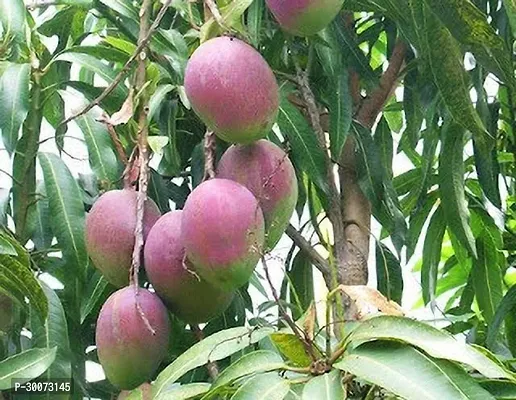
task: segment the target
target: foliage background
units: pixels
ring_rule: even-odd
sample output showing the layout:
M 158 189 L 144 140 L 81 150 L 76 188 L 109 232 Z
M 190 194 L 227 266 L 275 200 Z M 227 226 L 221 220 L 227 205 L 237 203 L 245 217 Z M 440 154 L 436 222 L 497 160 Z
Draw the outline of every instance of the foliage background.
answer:
M 332 399 L 341 398 L 345 390 L 351 398 L 397 395 L 406 398 L 428 392 L 440 398 L 516 398 L 513 372 L 516 232 L 514 89 L 514 38 L 516 7 L 511 0 L 345 0 L 342 12 L 322 34 L 305 40 L 283 34 L 260 0 L 218 0 L 222 25 L 200 4 L 174 0 L 150 41 L 146 70 L 148 82 L 126 121 L 113 127 L 128 158 L 136 144 L 138 117 L 149 95 L 149 146 L 152 152 L 149 194 L 165 213 L 171 206 L 181 208 L 189 191 L 202 180 L 204 164 L 202 142 L 206 129 L 190 109 L 181 85 L 186 61 L 199 42 L 229 29 L 259 49 L 275 72 L 281 86 L 282 102 L 277 125 L 268 138 L 288 150 L 297 170 L 302 195 L 287 236 L 268 258 L 273 282 L 266 280 L 263 265 L 225 314 L 203 327 L 205 337 L 217 333 L 194 347 L 198 339 L 182 322 L 174 318 L 172 345 L 153 387 L 156 395 L 180 398 L 173 390 L 239 399 L 243 392 L 256 396 L 276 381 L 277 394 L 297 398 L 328 389 Z M 106 125 L 97 120 L 102 111 L 113 117 L 127 98 L 134 81 L 136 63 L 130 63 L 127 76 L 95 109 L 64 125 L 65 116 L 96 99 L 132 56 L 139 36 L 142 3 L 113 0 L 63 0 L 25 4 L 20 0 L 0 0 L 0 125 L 3 147 L 0 151 L 0 224 L 9 228 L 0 234 L 0 288 L 16 301 L 16 323 L 1 336 L 0 389 L 9 389 L 6 376 L 22 364 L 28 380 L 38 375 L 72 377 L 79 391 L 73 397 L 109 398 L 118 392 L 107 381 L 91 382 L 86 379 L 85 363 L 97 363 L 93 334 L 98 309 L 113 289 L 94 269 L 85 253 L 83 232 L 84 216 L 100 193 L 120 186 L 123 167 Z M 414 298 L 423 311 L 419 316 L 442 328 L 441 332 L 405 318 L 385 318 L 363 322 L 340 342 L 325 322 L 326 307 L 333 307 L 335 321 L 340 319 L 340 300 L 326 302 L 327 291 L 341 284 L 361 287 L 369 282 L 387 297 L 410 309 Z M 215 350 L 220 371 L 234 362 L 233 377 L 219 387 L 203 366 Z M 304 347 L 316 346 L 329 373 L 316 374 Z M 305 336 L 295 337 L 285 324 L 286 310 L 303 327 Z M 358 296 L 373 308 L 380 304 L 362 288 Z M 180 365 L 197 353 L 200 363 L 186 370 Z M 252 328 L 257 330 L 246 343 L 235 343 Z M 254 369 L 234 363 L 245 355 Z M 153 20 L 163 5 L 151 1 Z M 443 331 L 478 348 L 455 343 Z M 348 306 L 345 318 L 356 319 L 356 310 Z M 278 289 L 280 302 L 275 301 L 270 283 Z M 227 145 L 218 141 L 218 155 Z M 317 320 L 310 308 L 315 299 Z M 400 375 L 388 375 L 393 367 Z

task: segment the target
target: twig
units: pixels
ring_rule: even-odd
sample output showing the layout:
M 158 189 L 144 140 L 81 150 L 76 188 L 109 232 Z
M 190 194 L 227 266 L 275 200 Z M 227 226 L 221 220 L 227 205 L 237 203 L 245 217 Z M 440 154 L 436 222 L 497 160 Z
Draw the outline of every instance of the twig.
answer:
M 220 27 L 224 30 L 228 31 L 230 29 L 228 29 L 220 12 L 217 5 L 214 0 L 205 0 L 205 4 L 208 8 L 212 16 Z
M 211 361 L 206 364 L 206 368 L 211 379 L 214 381 L 216 380 L 219 374 L 219 369 L 217 364 L 215 361 Z M 196 338 L 199 342 L 203 340 L 204 338 L 204 333 L 200 328 L 198 325 L 190 325 L 190 327 Z
M 403 66 L 407 50 L 407 46 L 403 41 L 398 41 L 394 47 L 393 52 L 389 61 L 389 65 L 380 80 L 379 85 L 367 98 L 363 103 L 357 113 L 357 120 L 365 126 L 371 128 L 384 105 L 396 88 L 396 83 L 399 78 L 399 74 Z
M 282 318 L 287 324 L 291 329 L 296 336 L 300 339 L 304 346 L 305 350 L 312 360 L 313 364 L 317 362 L 318 358 L 314 350 L 314 347 L 312 342 L 305 332 L 300 328 L 296 324 L 291 317 L 287 312 L 283 306 L 278 295 L 277 291 L 272 282 L 265 257 L 262 256 L 261 260 L 264 268 L 266 279 L 270 287 L 275 301 L 278 306 L 279 312 Z
M 78 112 L 67 118 L 60 123 L 59 127 L 67 124 L 73 120 L 85 114 L 98 105 L 117 87 L 128 72 L 132 64 L 140 55 L 150 40 L 154 32 L 158 27 L 166 12 L 172 0 L 166 0 L 159 11 L 155 20 L 146 33 L 145 37 L 139 39 L 138 45 L 129 59 L 108 87 L 96 98 L 90 103 Z
M 216 135 L 211 131 L 207 131 L 205 135 L 204 144 L 204 161 L 205 159 L 204 168 L 204 174 L 203 181 L 215 178 L 216 175 L 215 170 L 216 148 Z
M 336 178 L 329 154 L 327 148 L 325 134 L 322 126 L 320 113 L 312 90 L 309 81 L 308 72 L 302 69 L 294 56 L 294 63 L 297 75 L 298 83 L 313 128 L 318 139 L 319 143 L 325 154 L 327 171 L 327 179 L 329 190 L 329 198 L 330 202 L 328 212 L 328 216 L 332 224 L 334 237 L 335 249 L 335 258 L 337 261 L 337 266 L 341 265 L 343 259 L 344 251 L 343 243 L 344 237 L 344 228 L 342 220 L 342 213 L 340 203 L 340 193 L 336 184 Z M 338 274 L 333 274 L 331 279 L 326 282 L 331 284 L 328 287 L 330 290 L 339 283 L 335 281 Z
M 147 198 L 148 176 L 148 145 L 147 141 L 148 135 L 148 104 L 149 98 L 146 93 L 142 93 L 140 103 L 138 126 L 138 148 L 140 165 L 139 186 L 137 196 L 136 217 L 136 224 L 134 234 L 135 238 L 130 275 L 130 283 L 134 286 L 136 301 L 136 307 L 142 320 L 149 331 L 155 336 L 155 331 L 150 324 L 141 307 L 139 300 L 139 288 L 138 275 L 141 263 L 141 254 L 144 242 L 143 235 L 143 228 L 145 204 Z M 150 16 L 152 9 L 152 0 L 143 0 L 140 12 L 140 31 L 138 43 L 140 48 L 135 80 L 136 89 L 138 93 L 146 84 L 146 63 L 147 59 L 146 44 L 146 39 L 149 35 Z
M 291 239 L 311 260 L 314 265 L 322 274 L 324 279 L 327 284 L 331 282 L 331 274 L 330 267 L 326 259 L 323 258 L 303 236 L 300 232 L 298 232 L 294 226 L 290 225 L 286 228 L 286 233 Z
M 20 186 L 21 184 L 21 182 L 17 180 L 14 176 L 5 170 L 4 169 L 0 169 L 0 173 L 2 173 L 9 177 L 16 185 Z
M 126 154 L 122 144 L 117 134 L 114 126 L 108 123 L 105 124 L 108 130 L 109 134 L 117 152 L 118 157 L 125 167 L 126 166 L 127 166 L 129 161 Z

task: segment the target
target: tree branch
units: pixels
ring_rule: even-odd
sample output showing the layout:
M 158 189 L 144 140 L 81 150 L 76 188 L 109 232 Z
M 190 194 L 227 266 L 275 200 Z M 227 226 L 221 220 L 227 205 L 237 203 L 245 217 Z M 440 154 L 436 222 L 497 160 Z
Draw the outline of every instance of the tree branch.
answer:
M 323 258 L 303 236 L 292 225 L 289 225 L 286 230 L 286 233 L 296 245 L 302 251 L 308 256 L 313 264 L 322 274 L 324 279 L 327 284 L 331 283 L 331 272 L 330 267 L 326 259 Z
M 356 165 L 355 148 L 356 144 L 354 139 L 351 135 L 346 142 L 338 164 L 339 168 L 340 186 L 346 189 L 341 192 L 341 208 L 344 221 L 357 221 L 345 225 L 343 247 L 344 245 L 344 258 L 339 267 L 340 283 L 347 285 L 366 285 L 368 280 L 369 235 L 371 216 L 371 204 L 359 186 Z M 403 42 L 399 41 L 396 45 L 389 61 L 389 66 L 381 78 L 379 85 L 361 104 L 355 104 L 359 107 L 355 118 L 366 127 L 371 128 L 385 104 L 396 88 L 399 74 L 404 62 L 407 48 Z M 353 98 L 357 100 L 359 96 L 358 75 L 352 71 L 350 75 L 350 86 L 353 90 Z
M 318 358 L 315 352 L 313 344 L 310 338 L 308 337 L 306 332 L 299 328 L 291 317 L 287 312 L 280 300 L 278 293 L 272 282 L 269 271 L 266 259 L 263 255 L 261 260 L 264 268 L 266 279 L 271 289 L 272 294 L 275 301 L 278 307 L 279 312 L 279 316 L 285 321 L 292 331 L 294 335 L 296 335 L 303 344 L 306 352 L 311 358 L 313 363 L 317 362 Z
M 329 155 L 326 142 L 325 132 L 322 126 L 320 113 L 313 93 L 310 87 L 308 73 L 300 68 L 299 63 L 294 59 L 294 64 L 296 69 L 298 81 L 302 96 L 308 112 L 312 127 L 316 133 L 319 143 L 324 152 L 326 161 L 330 203 L 328 211 L 328 216 L 333 226 L 335 259 L 337 260 L 337 265 L 339 265 L 344 253 L 344 228 L 340 202 L 340 193 L 336 183 L 336 177 L 334 171 L 334 166 Z M 335 270 L 334 276 L 330 275 L 333 279 L 328 280 L 330 284 L 328 287 L 330 290 L 337 285 L 337 274 Z M 332 272 L 330 264 L 330 273 Z
M 144 243 L 143 233 L 145 202 L 147 198 L 148 176 L 148 163 L 149 159 L 148 154 L 148 107 L 149 97 L 145 89 L 146 81 L 146 70 L 147 52 L 146 43 L 150 28 L 150 15 L 152 11 L 152 0 L 143 0 L 140 12 L 140 30 L 138 42 L 138 47 L 142 48 L 138 54 L 139 56 L 135 79 L 136 92 L 141 93 L 140 100 L 138 123 L 138 148 L 140 168 L 139 175 L 139 186 L 137 195 L 136 218 L 136 224 L 134 234 L 135 239 L 132 257 L 132 262 L 130 274 L 130 281 L 133 286 L 136 293 L 136 307 L 142 320 L 149 331 L 154 335 L 155 331 L 150 324 L 143 311 L 139 302 L 139 287 L 138 276 L 141 263 L 141 255 Z
M 166 12 L 172 0 L 166 0 L 163 4 L 155 20 L 146 33 L 145 37 L 139 39 L 138 45 L 129 59 L 114 79 L 102 93 L 90 103 L 82 109 L 61 122 L 56 130 L 62 126 L 67 124 L 75 119 L 84 115 L 97 106 L 110 94 L 115 90 L 129 71 L 134 61 L 139 57 L 141 52 L 145 49 L 154 32 L 158 27 Z
M 357 113 L 356 119 L 366 127 L 371 128 L 386 102 L 393 93 L 397 86 L 396 84 L 398 80 L 400 71 L 403 66 L 407 50 L 407 46 L 403 41 L 398 41 L 395 46 L 391 57 L 389 60 L 389 66 L 380 79 L 379 85 L 366 99 L 361 106 Z

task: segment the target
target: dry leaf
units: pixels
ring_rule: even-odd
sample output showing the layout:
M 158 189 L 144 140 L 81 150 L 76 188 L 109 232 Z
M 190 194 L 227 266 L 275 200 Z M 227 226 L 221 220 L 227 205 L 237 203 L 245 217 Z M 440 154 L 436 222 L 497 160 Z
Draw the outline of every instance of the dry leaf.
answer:
M 114 126 L 125 124 L 132 118 L 133 114 L 134 93 L 134 89 L 131 89 L 127 98 L 124 102 L 120 110 L 116 112 L 110 117 L 105 114 L 103 114 L 100 118 L 96 119 L 100 122 L 108 124 Z
M 396 303 L 387 299 L 385 296 L 375 289 L 367 286 L 348 286 L 342 285 L 338 288 L 350 297 L 350 299 L 355 303 L 357 311 L 357 319 L 360 320 L 378 312 L 389 315 L 402 316 L 404 315 L 402 308 Z

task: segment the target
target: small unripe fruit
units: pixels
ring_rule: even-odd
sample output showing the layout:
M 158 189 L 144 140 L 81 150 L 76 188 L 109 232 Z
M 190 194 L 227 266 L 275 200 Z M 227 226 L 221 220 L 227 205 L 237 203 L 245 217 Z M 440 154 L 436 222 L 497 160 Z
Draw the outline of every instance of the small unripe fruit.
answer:
M 222 179 L 212 179 L 201 184 L 191 193 L 185 204 L 182 219 L 182 235 L 188 259 L 194 266 L 196 272 L 207 281 L 215 286 L 227 291 L 231 291 L 240 287 L 248 281 L 254 270 L 263 250 L 264 238 L 264 222 L 262 210 L 253 194 L 243 186 L 233 181 Z
M 111 295 L 101 309 L 97 322 L 96 331 L 96 343 L 99 360 L 109 381 L 118 388 L 126 390 L 134 389 L 150 379 L 167 353 L 170 327 L 166 308 L 157 295 L 141 288 L 138 292 L 138 300 L 142 311 L 150 326 L 147 325 L 137 309 L 135 288 L 131 286 L 119 290 Z
M 282 28 L 284 30 L 292 34 L 299 36 L 310 36 L 315 34 L 323 29 L 332 22 L 342 8 L 343 0 L 266 0 L 268 7 Z
M 185 250 L 181 233 L 182 211 L 172 211 L 161 217 L 153 227 L 147 239 L 144 252 L 145 266 L 147 277 L 159 296 L 169 307 L 171 311 L 184 321 L 190 324 L 196 324 L 206 322 L 226 309 L 233 298 L 233 293 L 218 289 L 201 278 L 185 260 Z
M 140 397 L 138 397 L 138 399 L 145 400 L 151 400 L 152 398 L 152 386 L 148 383 L 146 382 L 139 386 L 137 390 L 139 393 Z M 128 399 L 131 394 L 131 391 L 122 391 L 119 395 L 117 399 L 118 400 L 124 400 Z
M 134 235 L 136 224 L 136 218 L 137 192 L 130 190 L 114 190 L 105 193 L 96 201 L 86 218 L 86 233 L 85 237 L 88 254 L 95 265 L 109 282 L 118 287 L 122 287 L 129 283 L 129 273 L 134 245 Z M 160 212 L 157 206 L 150 198 L 145 203 L 143 232 L 144 240 L 153 226 L 160 216 Z
M 218 166 L 218 177 L 233 180 L 243 185 L 251 191 L 258 200 L 264 215 L 266 231 L 266 246 L 268 250 L 272 250 L 281 237 L 287 226 L 297 203 L 298 189 L 297 180 L 294 168 L 286 153 L 280 148 L 271 142 L 263 140 L 249 145 L 236 145 L 229 148 L 222 157 Z
M 218 37 L 205 42 L 194 52 L 187 65 L 185 73 L 185 90 L 192 107 L 202 121 L 222 139 L 234 143 L 250 143 L 267 135 L 276 119 L 279 105 L 279 91 L 276 79 L 271 69 L 259 52 L 244 42 L 235 38 L 227 37 Z

